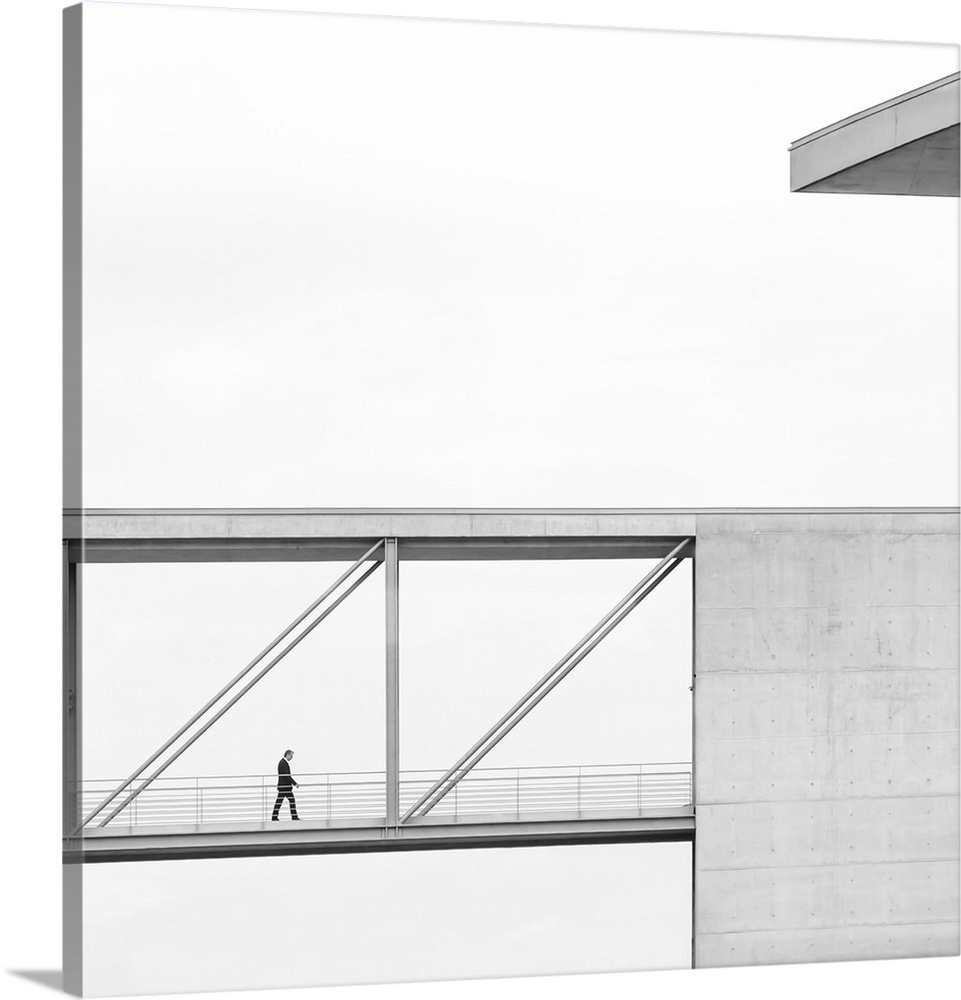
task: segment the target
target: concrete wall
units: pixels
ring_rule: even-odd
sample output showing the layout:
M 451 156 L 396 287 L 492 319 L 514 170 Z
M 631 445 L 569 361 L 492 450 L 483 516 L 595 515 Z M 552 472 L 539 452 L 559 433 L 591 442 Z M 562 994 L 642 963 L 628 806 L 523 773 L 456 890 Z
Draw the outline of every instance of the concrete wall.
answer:
M 695 738 L 695 966 L 713 966 L 959 954 L 958 517 L 936 513 L 826 514 L 702 515 L 697 516 Z

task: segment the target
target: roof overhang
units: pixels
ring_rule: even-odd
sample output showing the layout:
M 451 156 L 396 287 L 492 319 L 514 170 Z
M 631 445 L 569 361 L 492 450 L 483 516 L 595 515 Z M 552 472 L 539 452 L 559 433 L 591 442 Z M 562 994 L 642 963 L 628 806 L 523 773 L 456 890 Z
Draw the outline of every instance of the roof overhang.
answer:
M 793 192 L 846 193 L 957 197 L 959 193 L 959 74 L 955 73 L 846 118 L 795 141 L 790 147 L 790 187 Z

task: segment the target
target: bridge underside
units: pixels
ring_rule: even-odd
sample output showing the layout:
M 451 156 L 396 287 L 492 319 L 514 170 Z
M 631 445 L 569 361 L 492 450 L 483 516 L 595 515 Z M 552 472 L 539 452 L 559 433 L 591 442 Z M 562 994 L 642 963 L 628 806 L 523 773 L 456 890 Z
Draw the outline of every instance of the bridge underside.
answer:
M 177 860 L 452 849 L 525 847 L 648 842 L 692 842 L 695 826 L 692 808 L 652 817 L 577 818 L 576 814 L 548 819 L 499 821 L 495 819 L 457 823 L 425 817 L 396 828 L 385 827 L 382 821 L 337 826 L 299 822 L 236 824 L 204 824 L 196 826 L 141 827 L 134 829 L 97 829 L 85 831 L 82 842 L 68 841 L 63 860 L 68 863 Z

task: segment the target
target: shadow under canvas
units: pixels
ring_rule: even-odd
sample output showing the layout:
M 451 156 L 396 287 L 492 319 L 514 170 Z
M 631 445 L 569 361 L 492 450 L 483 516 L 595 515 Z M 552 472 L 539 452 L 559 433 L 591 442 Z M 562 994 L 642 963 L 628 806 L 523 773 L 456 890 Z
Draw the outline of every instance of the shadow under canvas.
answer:
M 39 984 L 59 991 L 63 991 L 63 974 L 61 969 L 41 969 L 37 970 L 7 969 L 8 974 L 15 975 L 35 982 Z

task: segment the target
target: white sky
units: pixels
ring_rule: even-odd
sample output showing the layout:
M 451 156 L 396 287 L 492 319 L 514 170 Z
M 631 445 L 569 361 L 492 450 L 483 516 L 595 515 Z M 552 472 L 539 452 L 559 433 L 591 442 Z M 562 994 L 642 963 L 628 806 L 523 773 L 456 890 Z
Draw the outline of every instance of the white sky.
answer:
M 84 572 L 84 773 L 87 778 L 124 778 L 263 648 L 346 567 L 297 563 L 275 564 L 88 566 Z M 433 769 L 449 767 L 643 577 L 653 562 L 626 560 L 600 562 L 404 563 L 401 572 L 402 769 Z M 296 749 L 295 773 L 384 770 L 384 588 L 382 572 L 372 577 L 171 767 L 170 775 L 271 774 L 285 746 Z M 691 572 L 686 562 L 608 637 L 483 762 L 491 767 L 684 761 L 691 760 Z
M 269 987 L 598 971 L 683 968 L 690 965 L 690 844 L 650 844 L 473 851 L 436 851 L 399 855 L 358 855 L 203 862 L 187 861 L 88 866 L 85 870 L 86 951 L 85 987 L 89 995 Z
M 817 127 L 958 69 L 955 47 L 486 24 L 93 3 L 86 9 L 84 235 L 84 499 L 87 506 L 411 506 L 904 505 L 957 503 L 957 199 L 801 196 L 788 193 L 788 143 Z
M 84 499 L 87 506 L 550 506 L 955 504 L 957 500 L 957 200 L 790 195 L 787 144 L 815 128 L 957 69 L 956 48 L 91 4 L 85 10 Z M 543 972 L 569 968 L 571 932 L 584 937 L 576 968 L 632 968 L 689 962 L 689 847 L 457 853 L 447 855 L 89 867 L 88 969 L 94 993 L 277 983 L 276 945 L 267 929 L 282 908 L 295 936 L 290 983 L 448 975 Z M 335 577 L 337 567 L 90 567 L 85 582 L 86 774 L 126 772 Z M 404 566 L 404 767 L 442 766 L 460 752 L 644 573 L 645 566 Z M 279 744 L 298 746 L 298 766 L 317 770 L 380 767 L 380 583 L 374 578 L 183 765 L 186 774 L 271 768 Z M 674 690 L 690 663 L 687 572 L 677 574 L 616 634 L 557 691 L 490 763 L 570 763 L 674 757 L 676 732 L 690 732 L 689 697 Z M 422 942 L 478 921 L 482 951 L 454 947 L 449 966 L 389 945 L 398 921 L 373 922 L 355 894 L 374 885 L 374 907 L 426 879 L 432 893 L 410 926 Z M 355 945 L 322 953 L 309 943 L 339 935 Z M 663 934 L 610 934 L 651 920 Z M 559 911 L 558 888 L 585 905 Z M 164 668 L 163 692 L 144 686 Z

